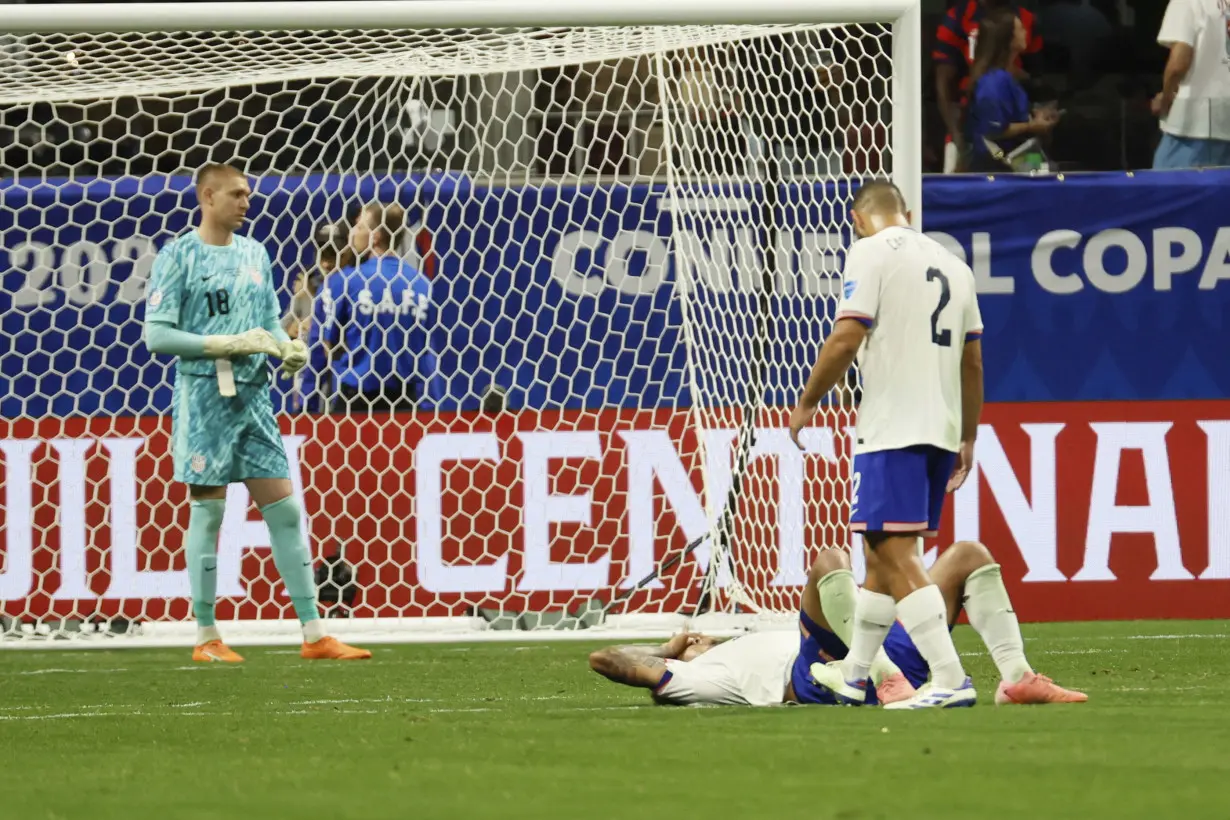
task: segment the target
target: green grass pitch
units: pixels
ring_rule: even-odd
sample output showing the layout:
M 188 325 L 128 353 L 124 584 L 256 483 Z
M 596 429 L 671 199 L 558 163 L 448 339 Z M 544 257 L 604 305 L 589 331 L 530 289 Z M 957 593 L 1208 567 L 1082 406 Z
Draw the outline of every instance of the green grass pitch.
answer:
M 1027 650 L 1036 669 L 1091 694 L 1084 706 L 994 707 L 996 674 L 971 629 L 961 625 L 955 635 L 983 699 L 971 710 L 903 714 L 850 708 L 671 708 L 650 706 L 644 693 L 607 683 L 586 669 L 587 643 L 378 646 L 370 663 L 303 662 L 288 648 L 249 648 L 244 666 L 193 666 L 184 650 L 22 651 L 0 653 L 0 818 L 465 818 L 840 818 L 844 820 L 954 818 L 1230 818 L 1230 656 L 1226 621 L 1026 625 Z

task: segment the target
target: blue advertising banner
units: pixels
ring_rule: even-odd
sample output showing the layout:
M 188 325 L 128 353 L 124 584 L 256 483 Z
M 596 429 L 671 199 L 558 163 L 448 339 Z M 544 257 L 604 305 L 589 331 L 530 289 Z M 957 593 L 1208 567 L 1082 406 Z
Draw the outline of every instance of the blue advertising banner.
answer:
M 399 201 L 432 244 L 439 376 L 430 393 L 440 409 L 474 409 L 492 383 L 507 391 L 510 408 L 563 409 L 739 404 L 756 380 L 758 318 L 767 304 L 766 393 L 770 404 L 792 403 L 828 326 L 846 237 L 836 230 L 845 193 L 826 185 L 712 188 L 675 198 L 647 185 L 482 187 L 461 176 L 370 178 L 324 176 L 258 179 L 247 233 L 269 247 L 286 301 L 292 280 L 312 261 L 312 226 L 370 200 Z M 1054 401 L 1223 398 L 1230 390 L 1230 208 L 1225 207 L 1230 170 L 1031 178 L 936 177 L 924 181 L 925 230 L 970 261 L 978 280 L 983 317 L 988 401 Z M 145 284 L 156 248 L 187 228 L 193 201 L 186 177 L 156 177 L 140 180 L 0 182 L 0 416 L 163 414 L 171 402 L 168 361 L 152 360 L 139 339 Z M 687 367 L 689 344 L 701 366 Z M 279 394 L 294 389 L 277 379 Z
M 1230 170 L 1091 174 L 1061 177 L 936 177 L 925 180 L 925 230 L 964 254 L 976 273 L 986 332 L 984 342 L 988 401 L 1178 400 L 1227 398 L 1230 391 Z

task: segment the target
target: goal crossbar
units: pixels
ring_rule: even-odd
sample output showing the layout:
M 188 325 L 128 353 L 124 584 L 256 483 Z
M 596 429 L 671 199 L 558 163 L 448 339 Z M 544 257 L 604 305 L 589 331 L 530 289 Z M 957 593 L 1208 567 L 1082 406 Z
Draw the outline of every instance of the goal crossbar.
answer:
M 351 30 L 466 27 L 730 24 L 814 23 L 866 23 L 894 21 L 919 8 L 918 0 L 771 0 L 754 4 L 739 0 L 625 0 L 617 4 L 592 3 L 587 0 L 394 0 L 358 3 L 344 0 L 320 2 L 221 2 L 163 4 L 147 3 L 112 3 L 6 7 L 0 31 L 12 34 L 176 31 Z

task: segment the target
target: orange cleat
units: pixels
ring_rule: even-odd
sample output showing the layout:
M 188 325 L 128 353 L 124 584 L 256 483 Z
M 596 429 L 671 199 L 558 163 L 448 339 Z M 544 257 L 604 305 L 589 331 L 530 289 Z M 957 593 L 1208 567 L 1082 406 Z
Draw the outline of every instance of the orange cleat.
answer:
M 193 662 L 211 662 L 234 663 L 242 662 L 244 658 L 232 650 L 220 640 L 213 640 L 194 647 Z
M 883 679 L 876 689 L 876 696 L 881 705 L 909 699 L 915 695 L 916 689 L 902 673 L 898 672 Z
M 1012 685 L 1002 680 L 995 695 L 996 705 L 1017 704 L 1080 703 L 1087 701 L 1088 697 L 1085 693 L 1065 689 L 1057 685 L 1047 677 L 1031 672 Z
M 312 643 L 304 642 L 302 646 L 301 657 L 308 659 L 359 660 L 371 658 L 371 651 L 350 646 L 332 637 L 327 637 Z

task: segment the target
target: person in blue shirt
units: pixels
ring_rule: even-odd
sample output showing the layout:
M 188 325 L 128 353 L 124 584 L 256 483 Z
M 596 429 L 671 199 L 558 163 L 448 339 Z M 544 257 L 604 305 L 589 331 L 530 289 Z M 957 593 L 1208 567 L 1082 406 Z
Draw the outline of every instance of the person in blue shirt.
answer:
M 430 281 L 395 252 L 404 229 L 405 213 L 401 206 L 373 203 L 363 208 L 350 231 L 350 245 L 359 261 L 358 265 L 331 275 L 318 301 L 318 320 L 321 342 L 332 361 L 332 371 L 337 393 L 336 411 L 345 412 L 367 412 L 377 410 L 412 410 L 424 395 L 435 368 L 435 357 L 430 345 L 430 331 L 433 317 Z
M 332 389 L 329 362 L 320 340 L 320 330 L 318 322 L 314 320 L 314 313 L 327 278 L 339 270 L 353 265 L 353 254 L 349 247 L 349 223 L 345 220 L 320 223 L 313 232 L 313 241 L 316 253 L 315 266 L 304 271 L 292 302 L 292 307 L 283 320 L 289 334 L 306 342 L 308 350 L 307 366 L 296 377 L 292 410 L 316 413 L 327 412 Z
M 1026 32 L 1014 10 L 1004 8 L 986 14 L 981 22 L 971 74 L 971 90 L 966 118 L 965 133 L 972 152 L 971 172 L 1010 171 L 1003 159 L 996 157 L 987 141 L 994 143 L 1004 154 L 1008 154 L 1031 137 L 1038 137 L 1049 133 L 1058 121 L 1058 112 L 1051 108 L 1041 107 L 1032 112 L 1027 94 L 1012 72 L 1011 67 L 1027 47 Z

